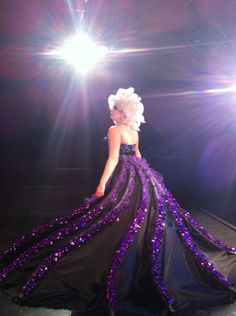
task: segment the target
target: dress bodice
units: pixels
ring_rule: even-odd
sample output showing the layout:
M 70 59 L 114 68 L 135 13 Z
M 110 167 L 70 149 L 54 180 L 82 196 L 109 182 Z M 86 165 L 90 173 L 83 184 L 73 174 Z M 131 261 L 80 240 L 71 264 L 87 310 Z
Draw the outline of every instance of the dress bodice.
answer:
M 136 145 L 122 144 L 120 146 L 120 155 L 135 155 L 135 148 L 134 146 Z

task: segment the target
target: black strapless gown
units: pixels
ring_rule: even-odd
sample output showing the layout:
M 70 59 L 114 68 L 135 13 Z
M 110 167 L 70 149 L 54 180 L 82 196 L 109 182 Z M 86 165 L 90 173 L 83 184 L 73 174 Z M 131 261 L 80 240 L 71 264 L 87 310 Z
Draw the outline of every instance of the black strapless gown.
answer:
M 233 284 L 236 280 L 236 248 L 227 245 L 215 238 L 191 217 L 190 213 L 181 207 L 164 185 L 162 176 L 150 167 L 146 160 L 135 157 L 133 145 L 121 145 L 119 162 L 107 184 L 104 198 L 98 198 L 94 195 L 84 199 L 84 203 L 77 209 L 68 214 L 36 228 L 28 235 L 23 236 L 4 251 L 1 257 L 1 279 L 0 288 L 14 296 L 17 291 L 21 297 L 16 303 L 32 306 L 42 306 L 50 308 L 62 308 L 80 311 L 82 315 L 106 315 L 108 308 L 116 310 L 125 302 L 148 309 L 158 315 L 161 310 L 177 311 L 187 308 L 191 309 L 233 302 L 236 298 L 236 290 Z

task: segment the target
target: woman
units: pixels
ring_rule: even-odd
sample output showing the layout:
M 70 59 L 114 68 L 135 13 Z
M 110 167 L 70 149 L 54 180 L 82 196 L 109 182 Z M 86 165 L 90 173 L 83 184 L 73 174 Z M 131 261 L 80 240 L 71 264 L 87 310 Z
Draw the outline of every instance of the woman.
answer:
M 127 145 L 132 144 L 134 147 L 136 157 L 142 158 L 139 149 L 139 140 L 138 133 L 140 124 L 145 122 L 142 114 L 143 112 L 143 106 L 141 102 L 140 103 L 141 98 L 136 95 L 133 88 L 126 89 L 119 89 L 116 96 L 112 95 L 109 97 L 108 101 L 111 113 L 111 118 L 114 122 L 115 126 L 110 127 L 108 131 L 109 149 L 109 157 L 104 171 L 100 182 L 96 192 L 96 197 L 103 197 L 105 189 L 105 185 L 108 179 L 111 175 L 115 168 L 118 162 L 119 158 L 120 144 Z
M 234 302 L 236 291 L 232 281 L 236 281 L 236 249 L 225 244 L 215 238 L 194 220 L 189 213 L 181 207 L 166 188 L 161 175 L 150 167 L 140 154 L 138 133 L 140 124 L 144 123 L 143 108 L 140 97 L 135 93 L 133 88 L 119 89 L 116 94 L 109 97 L 108 101 L 111 112 L 111 117 L 115 124 L 108 130 L 109 156 L 95 195 L 85 200 L 80 208 L 33 230 L 31 234 L 22 237 L 3 253 L 2 260 L 4 268 L 1 272 L 2 288 L 13 288 L 20 292 L 18 303 L 25 305 L 77 310 L 78 315 L 108 315 L 110 311 L 116 311 L 123 306 L 131 306 L 131 309 L 144 308 L 156 313 L 163 311 L 172 312 Z

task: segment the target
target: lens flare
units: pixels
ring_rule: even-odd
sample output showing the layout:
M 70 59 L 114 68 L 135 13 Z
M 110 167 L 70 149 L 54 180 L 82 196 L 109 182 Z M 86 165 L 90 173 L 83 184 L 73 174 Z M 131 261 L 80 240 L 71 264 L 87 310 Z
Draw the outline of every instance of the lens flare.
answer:
M 69 64 L 73 66 L 77 71 L 83 74 L 87 73 L 87 72 L 105 56 L 108 50 L 105 46 L 101 46 L 92 41 L 88 36 L 83 33 L 79 33 L 70 39 L 65 40 L 65 44 L 54 51 L 50 53 L 64 60 Z

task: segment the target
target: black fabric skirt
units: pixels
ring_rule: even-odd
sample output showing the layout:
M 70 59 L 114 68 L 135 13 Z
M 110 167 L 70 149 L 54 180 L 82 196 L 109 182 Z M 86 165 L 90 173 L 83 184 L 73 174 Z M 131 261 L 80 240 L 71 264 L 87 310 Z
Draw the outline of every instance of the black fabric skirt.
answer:
M 153 312 L 165 310 L 172 312 L 188 309 L 212 306 L 233 302 L 236 297 L 234 284 L 236 280 L 236 249 L 218 240 L 193 219 L 190 212 L 182 208 L 166 188 L 161 175 L 150 167 L 145 159 L 129 155 L 120 155 L 119 162 L 107 185 L 104 197 L 100 198 L 93 196 L 84 199 L 84 203 L 77 209 L 44 225 L 34 228 L 32 232 L 16 241 L 4 251 L 1 257 L 1 278 L 0 289 L 8 294 L 19 304 L 38 307 L 61 308 L 80 311 L 80 315 L 106 315 L 109 309 L 116 310 L 126 302 L 134 306 L 143 307 Z

